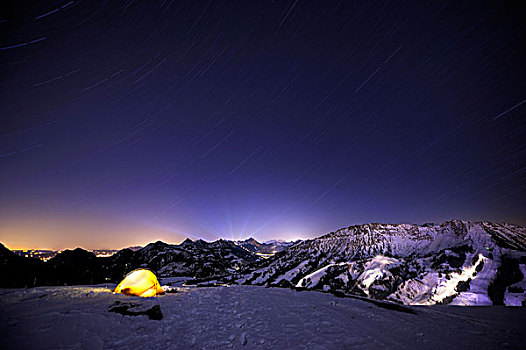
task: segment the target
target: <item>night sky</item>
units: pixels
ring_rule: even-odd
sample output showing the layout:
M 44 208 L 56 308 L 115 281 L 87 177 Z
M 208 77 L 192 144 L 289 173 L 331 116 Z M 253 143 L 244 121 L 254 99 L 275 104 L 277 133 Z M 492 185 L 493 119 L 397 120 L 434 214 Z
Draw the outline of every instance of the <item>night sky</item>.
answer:
M 516 8 L 499 1 L 450 2 L 340 1 L 91 1 L 7 1 L 0 17 L 0 118 L 0 241 L 12 248 L 117 248 L 161 240 L 176 243 L 187 237 L 209 240 L 254 237 L 260 240 L 314 237 L 346 226 L 370 222 L 411 223 L 439 222 L 449 219 L 504 221 L 526 225 L 526 16 Z

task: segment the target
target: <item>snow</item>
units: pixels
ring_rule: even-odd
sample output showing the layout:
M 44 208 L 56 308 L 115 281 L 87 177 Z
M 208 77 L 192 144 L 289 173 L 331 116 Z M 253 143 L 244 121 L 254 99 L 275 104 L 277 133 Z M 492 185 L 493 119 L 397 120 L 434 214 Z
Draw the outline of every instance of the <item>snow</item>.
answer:
M 479 253 L 476 263 L 471 266 L 467 267 L 463 266 L 461 273 L 451 273 L 451 276 L 448 280 L 444 277 L 440 278 L 437 286 L 432 300 L 435 302 L 442 302 L 445 298 L 456 294 L 455 288 L 459 282 L 464 282 L 473 277 L 475 270 L 476 266 L 480 263 L 481 259 L 486 259 Z M 470 260 L 466 259 L 468 261 Z
M 3 335 L 0 339 L 0 348 L 7 349 L 47 348 L 87 349 L 149 349 L 170 348 L 193 349 L 333 349 L 424 348 L 428 349 L 461 348 L 489 349 L 496 348 L 519 348 L 524 344 L 526 308 L 460 308 L 444 306 L 415 307 L 416 315 L 379 307 L 371 303 L 350 298 L 338 298 L 329 294 L 307 291 L 300 292 L 281 288 L 265 288 L 254 286 L 239 286 L 208 288 L 180 287 L 178 293 L 151 298 L 130 297 L 111 293 L 112 286 L 41 287 L 28 289 L 0 289 L 0 325 Z M 116 301 L 148 305 L 160 304 L 163 320 L 151 320 L 146 316 L 127 316 L 107 311 Z
M 437 303 L 442 302 L 449 297 L 455 297 L 449 305 L 474 306 L 482 306 L 493 305 L 487 294 L 489 283 L 493 280 L 496 272 L 496 266 L 501 263 L 496 263 L 492 260 L 485 257 L 481 254 L 467 254 L 465 261 L 459 273 L 455 272 L 451 272 L 447 278 L 445 274 L 440 274 L 436 272 L 429 272 L 422 276 L 405 281 L 398 288 L 395 293 L 390 295 L 389 299 L 401 302 L 408 305 L 433 305 Z M 459 282 L 465 282 L 470 280 L 470 286 L 469 291 L 463 292 L 457 292 L 456 288 Z M 482 263 L 483 265 L 482 271 L 476 274 L 476 268 Z M 472 263 L 472 258 L 476 258 L 473 264 Z
M 523 278 L 523 280 L 508 287 L 505 294 L 504 301 L 506 305 L 515 306 L 522 306 L 523 301 L 526 300 L 526 278 Z M 519 264 L 519 268 L 522 275 L 526 277 L 526 264 Z M 510 292 L 511 287 L 517 291 Z M 519 291 L 522 289 L 522 292 Z
M 472 265 L 475 267 L 482 262 L 483 266 L 482 270 L 470 281 L 470 291 L 460 293 L 452 303 L 453 305 L 474 306 L 488 306 L 492 305 L 492 302 L 487 294 L 487 292 L 489 285 L 495 278 L 497 267 L 500 263 L 500 260 L 496 261 L 485 257 L 479 254 L 479 259 L 476 264 Z M 499 258 L 498 253 L 494 254 Z M 466 259 L 467 262 L 470 259 Z
M 289 281 L 302 272 L 302 271 L 309 262 L 309 261 L 306 260 L 302 262 L 299 265 L 292 269 L 288 271 L 277 279 L 276 279 L 274 283 L 278 283 L 282 280 L 286 280 Z M 261 277 L 257 279 L 261 280 L 258 282 L 261 283 L 265 280 Z
M 175 286 L 181 286 L 187 281 L 192 279 L 192 277 L 186 276 L 177 276 L 175 277 L 165 277 L 159 278 L 159 279 L 160 284 L 164 287 L 164 285 Z
M 296 285 L 296 287 L 303 287 L 301 286 L 310 287 L 315 287 L 319 282 L 322 277 L 327 273 L 327 269 L 330 267 L 335 266 L 340 266 L 347 265 L 347 263 L 340 263 L 338 264 L 330 264 L 306 276 L 299 281 Z
M 389 296 L 388 299 L 401 302 L 407 305 L 427 305 L 429 300 L 432 296 L 433 285 L 436 284 L 437 274 L 433 273 L 425 274 L 422 278 L 412 279 L 403 282 L 396 292 Z
M 368 295 L 368 289 L 373 282 L 386 276 L 391 274 L 386 267 L 389 266 L 396 265 L 400 263 L 397 259 L 381 256 L 376 256 L 370 261 L 366 264 L 364 272 L 359 276 L 358 280 L 364 288 L 364 290 Z
M 515 306 L 519 307 L 522 306 L 522 302 L 524 299 L 524 293 L 514 293 L 506 292 L 504 301 L 506 305 L 511 306 Z

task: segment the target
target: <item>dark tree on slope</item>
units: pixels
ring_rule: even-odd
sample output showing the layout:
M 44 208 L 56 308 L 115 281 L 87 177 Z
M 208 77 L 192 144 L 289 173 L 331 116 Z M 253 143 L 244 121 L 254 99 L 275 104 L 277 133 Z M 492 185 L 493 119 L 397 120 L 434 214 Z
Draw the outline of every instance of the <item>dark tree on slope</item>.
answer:
M 521 281 L 524 277 L 519 267 L 519 261 L 515 259 L 503 255 L 501 258 L 501 264 L 498 269 L 496 277 L 493 282 L 489 284 L 488 290 L 488 294 L 494 306 L 495 305 L 504 305 L 504 298 L 505 292 L 507 287 L 513 284 Z

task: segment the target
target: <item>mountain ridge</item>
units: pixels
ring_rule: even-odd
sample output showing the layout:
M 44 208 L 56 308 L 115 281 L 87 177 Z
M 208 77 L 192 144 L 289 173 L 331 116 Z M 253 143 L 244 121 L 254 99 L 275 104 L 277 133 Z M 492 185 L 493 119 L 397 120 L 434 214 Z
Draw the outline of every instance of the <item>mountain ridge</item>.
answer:
M 34 280 L 32 275 L 23 277 L 23 285 L 76 283 L 81 284 L 117 282 L 128 272 L 137 268 L 149 268 L 161 277 L 185 276 L 194 278 L 194 282 L 200 285 L 235 284 L 248 284 L 299 289 L 309 289 L 340 294 L 354 295 L 406 304 L 428 305 L 437 304 L 478 305 L 523 305 L 526 301 L 526 228 L 516 224 L 449 220 L 439 224 L 393 224 L 373 223 L 349 226 L 311 239 L 297 242 L 260 243 L 250 238 L 243 241 L 232 241 L 221 239 L 211 242 L 187 239 L 180 244 L 169 244 L 161 241 L 153 242 L 138 250 L 123 249 L 110 257 L 95 258 L 93 254 L 82 250 L 66 251 L 45 263 L 37 264 L 44 277 Z M 3 261 L 22 262 L 8 255 Z M 31 269 L 26 266 L 23 270 L 26 275 Z M 273 244 L 282 244 L 277 249 Z
M 125 248 L 108 257 L 97 257 L 91 252 L 82 248 L 67 249 L 45 262 L 35 258 L 25 258 L 17 255 L 0 243 L 0 273 L 10 277 L 0 281 L 0 287 L 24 287 L 40 285 L 88 284 L 112 282 L 117 283 L 129 272 L 137 268 L 149 268 L 160 277 L 177 276 L 186 276 L 202 278 L 219 275 L 225 275 L 247 265 L 263 259 L 256 252 L 257 248 L 247 249 L 251 244 L 245 243 L 243 247 L 232 241 L 221 239 L 209 242 L 199 239 L 194 241 L 188 238 L 179 244 L 172 244 L 161 241 L 152 242 L 138 249 Z M 255 240 L 251 245 L 260 245 Z
M 493 304 L 505 304 L 522 305 L 526 299 L 524 274 L 526 276 L 526 228 L 517 225 L 484 221 L 476 222 L 457 220 L 450 220 L 439 224 L 384 224 L 376 223 L 349 226 L 313 239 L 303 241 L 261 263 L 250 271 L 242 271 L 225 279 L 225 283 L 250 284 L 280 287 L 302 288 L 349 294 L 356 294 L 408 304 L 431 304 L 442 303 L 488 305 Z

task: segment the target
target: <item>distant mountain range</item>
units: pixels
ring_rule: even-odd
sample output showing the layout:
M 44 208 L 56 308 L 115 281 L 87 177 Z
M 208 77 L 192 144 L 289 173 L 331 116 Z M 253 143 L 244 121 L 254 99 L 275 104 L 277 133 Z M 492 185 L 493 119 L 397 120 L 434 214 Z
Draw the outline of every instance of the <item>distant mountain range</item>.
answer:
M 352 226 L 309 240 L 293 242 L 272 241 L 261 243 L 252 238 L 242 241 L 219 240 L 214 242 L 187 239 L 177 246 L 158 241 L 138 250 L 124 249 L 109 257 L 95 257 L 92 253 L 79 249 L 63 252 L 45 263 L 36 259 L 19 257 L 0 245 L 0 273 L 8 278 L 2 279 L 1 286 L 6 287 L 63 284 L 91 284 L 109 282 L 116 283 L 128 272 L 140 267 L 149 268 L 161 277 L 186 276 L 194 278 L 194 283 L 204 286 L 220 283 L 235 284 L 247 284 L 317 290 L 342 295 L 352 295 L 391 301 L 404 304 L 430 305 L 435 304 L 476 305 L 524 305 L 526 300 L 526 228 L 512 224 L 453 220 L 438 224 L 413 225 L 409 224 L 369 224 Z
M 243 241 L 234 241 L 235 244 L 244 248 L 253 253 L 265 255 L 270 255 L 281 252 L 286 249 L 301 241 L 300 240 L 296 241 L 287 242 L 280 240 L 273 240 L 261 243 L 251 237 Z
M 35 258 L 18 256 L 0 244 L 0 275 L 8 277 L 0 280 L 0 287 L 20 287 L 41 285 L 88 284 L 94 284 L 108 282 L 117 283 L 129 272 L 137 268 L 143 267 L 151 269 L 159 276 L 187 276 L 197 278 L 203 278 L 228 274 L 264 259 L 261 254 L 269 256 L 291 246 L 290 242 L 275 241 L 270 243 L 260 243 L 253 239 L 237 242 L 222 239 L 212 242 L 187 239 L 179 245 L 165 243 L 160 241 L 151 243 L 144 247 L 125 248 L 108 257 L 97 257 L 91 252 L 78 248 L 74 250 L 66 250 L 62 252 L 45 262 Z

